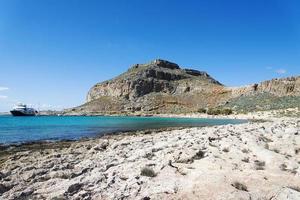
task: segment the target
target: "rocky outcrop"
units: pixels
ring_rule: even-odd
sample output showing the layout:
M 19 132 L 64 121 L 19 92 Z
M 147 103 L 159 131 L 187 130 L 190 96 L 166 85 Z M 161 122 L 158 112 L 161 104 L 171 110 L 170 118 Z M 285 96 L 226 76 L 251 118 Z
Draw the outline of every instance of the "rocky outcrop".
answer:
M 260 83 L 238 88 L 230 88 L 232 92 L 231 98 L 228 99 L 228 100 L 222 107 L 230 108 L 238 112 L 249 112 L 263 110 L 273 110 L 300 107 L 300 76 L 295 77 L 291 77 L 279 79 L 274 79 L 266 81 Z
M 249 95 L 257 93 L 269 93 L 280 97 L 289 95 L 300 96 L 300 76 L 295 76 L 297 77 L 291 77 L 279 79 L 274 79 L 254 84 L 251 85 L 238 88 L 233 88 L 232 93 L 234 97 L 244 95 Z
M 169 94 L 176 93 L 180 93 L 183 91 L 175 91 L 183 85 L 187 88 L 185 92 L 192 90 L 188 83 L 195 80 L 200 80 L 209 84 L 214 84 L 220 86 L 222 85 L 217 81 L 211 77 L 205 72 L 201 72 L 196 70 L 186 69 L 181 69 L 177 64 L 167 61 L 158 59 L 146 64 L 137 64 L 133 66 L 125 73 L 111 80 L 96 84 L 96 85 L 89 90 L 87 97 L 87 103 L 103 96 L 119 97 L 123 97 L 129 99 L 134 99 L 154 92 L 159 93 L 165 93 Z
M 146 64 L 136 64 L 129 68 L 128 71 L 111 80 L 98 83 L 89 90 L 85 105 L 65 111 L 70 114 L 89 114 L 93 113 L 102 114 L 122 113 L 139 111 L 144 112 L 171 112 L 194 111 L 201 107 L 205 106 L 209 104 L 215 105 L 215 95 L 222 94 L 224 86 L 205 72 L 189 69 L 183 69 L 176 64 L 165 60 L 158 59 Z M 206 100 L 199 101 L 199 97 L 202 100 L 202 96 L 207 96 Z M 221 97 L 217 99 L 223 99 Z

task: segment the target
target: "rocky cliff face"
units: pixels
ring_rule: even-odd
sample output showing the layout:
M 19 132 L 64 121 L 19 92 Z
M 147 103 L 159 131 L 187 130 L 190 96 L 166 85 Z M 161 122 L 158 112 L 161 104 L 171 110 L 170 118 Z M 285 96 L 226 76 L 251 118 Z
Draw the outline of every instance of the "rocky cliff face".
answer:
M 264 98 L 260 94 L 269 94 L 276 97 L 295 96 L 300 96 L 300 76 L 281 79 L 275 79 L 248 86 L 236 88 L 229 88 L 224 86 L 205 72 L 191 69 L 185 69 L 174 63 L 167 61 L 158 59 L 146 64 L 136 64 L 129 68 L 128 71 L 113 79 L 99 83 L 92 87 L 88 93 L 85 105 L 66 111 L 70 114 L 127 114 L 132 112 L 145 114 L 160 113 L 171 113 L 194 112 L 202 108 L 225 106 L 230 105 L 234 108 L 238 98 L 243 97 L 242 101 L 250 99 L 246 96 L 259 96 L 255 99 Z M 272 99 L 268 102 L 272 103 Z
M 200 107 L 203 107 L 209 104 L 216 105 L 216 101 L 215 96 L 223 93 L 224 86 L 205 72 L 189 69 L 185 69 L 174 63 L 167 61 L 158 59 L 146 64 L 136 64 L 129 68 L 128 71 L 113 79 L 99 83 L 91 88 L 87 95 L 86 103 L 83 105 L 68 111 L 70 113 L 90 114 L 93 113 L 106 113 L 110 114 L 117 113 L 137 112 L 138 111 L 147 113 L 164 112 L 173 112 L 194 111 Z M 204 100 L 199 101 L 200 98 Z
M 231 89 L 232 93 L 231 99 L 230 97 L 223 107 L 231 108 L 238 112 L 248 112 L 264 110 L 273 110 L 290 108 L 295 107 L 300 107 L 300 76 L 293 77 L 278 79 L 274 79 L 256 84 L 249 85 L 244 87 L 236 88 Z
M 252 95 L 256 93 L 269 93 L 279 97 L 292 95 L 295 96 L 300 96 L 300 76 L 296 77 L 291 77 L 279 79 L 274 79 L 266 81 L 260 83 L 233 89 L 232 90 L 233 97 L 237 97 L 243 95 Z
M 148 64 L 137 64 L 133 66 L 125 73 L 111 80 L 96 84 L 96 85 L 89 90 L 87 97 L 87 102 L 89 102 L 104 96 L 119 97 L 123 97 L 126 99 L 133 100 L 135 99 L 151 93 L 155 93 L 178 94 L 198 90 L 200 91 L 206 89 L 204 84 L 202 88 L 200 84 L 202 82 L 209 85 L 215 85 L 222 86 L 219 82 L 215 80 L 211 77 L 205 72 L 201 72 L 196 70 L 186 69 L 181 69 L 177 64 L 167 61 L 158 59 Z M 198 81 L 198 83 L 193 83 L 189 80 Z M 191 87 L 195 84 L 200 87 Z

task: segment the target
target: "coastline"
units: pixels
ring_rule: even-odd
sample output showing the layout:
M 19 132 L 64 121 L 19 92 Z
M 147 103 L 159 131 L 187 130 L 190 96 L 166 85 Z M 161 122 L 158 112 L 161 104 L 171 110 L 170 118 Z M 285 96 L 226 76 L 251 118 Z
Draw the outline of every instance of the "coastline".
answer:
M 14 153 L 9 155 L 1 165 L 1 180 L 2 198 L 7 199 L 19 198 L 48 199 L 54 198 L 65 199 L 145 199 L 149 198 L 154 199 L 248 199 L 270 198 L 275 195 L 288 195 L 297 197 L 300 193 L 297 189 L 300 185 L 300 141 L 299 118 L 290 118 L 262 117 L 257 115 L 254 119 L 264 119 L 268 121 L 250 122 L 244 124 L 189 128 L 140 132 L 104 136 L 99 138 L 67 142 L 63 143 L 55 142 L 48 148 L 40 149 L 37 145 L 37 148 Z M 237 115 L 230 117 L 241 117 Z M 196 115 L 188 115 L 192 117 Z
M 143 130 L 123 131 L 119 131 L 106 133 L 103 135 L 101 135 L 93 137 L 84 137 L 79 139 L 69 140 L 44 140 L 30 141 L 21 143 L 1 144 L 0 145 L 0 168 L 2 163 L 6 161 L 8 157 L 9 156 L 16 153 L 27 151 L 37 151 L 53 149 L 68 148 L 73 144 L 91 141 L 99 139 L 108 139 L 116 137 L 125 137 L 135 135 L 145 135 L 151 133 L 156 133 L 166 131 L 183 130 L 181 129 L 194 128 L 192 127 L 170 127 L 166 128 L 148 129 Z
M 91 138 L 98 138 L 104 135 L 109 135 L 127 133 L 133 133 L 141 131 L 143 132 L 152 131 L 159 131 L 184 128 L 198 127 L 215 125 L 220 124 L 226 124 L 245 123 L 246 120 L 219 118 L 205 118 L 201 117 L 197 118 L 193 118 L 188 116 L 143 116 L 118 116 L 106 115 L 108 116 L 36 116 L 29 119 L 36 123 L 34 124 L 43 123 L 42 118 L 45 117 L 49 117 L 43 120 L 48 121 L 52 120 L 49 126 L 51 127 L 53 123 L 57 122 L 54 120 L 62 120 L 62 122 L 67 121 L 69 117 L 73 117 L 77 120 L 78 119 L 89 120 L 90 117 L 98 124 L 99 128 L 92 133 L 94 134 L 77 134 L 76 137 L 61 137 L 57 134 L 56 137 L 47 137 L 47 136 L 39 138 L 23 138 L 23 140 L 16 140 L 8 138 L 9 139 L 2 138 L 0 145 L 0 149 L 4 150 L 10 147 L 18 147 L 23 145 L 27 146 L 31 144 L 36 145 L 46 143 L 44 144 L 50 143 L 68 140 L 72 141 Z M 7 115 L 8 119 L 10 123 L 14 123 L 14 120 L 21 123 L 28 121 L 23 119 L 25 118 L 15 117 L 10 116 L 12 115 Z M 113 125 L 106 127 L 104 123 L 99 125 L 99 119 L 101 123 L 101 119 L 116 121 Z M 138 126 L 133 125 L 129 126 L 125 125 L 120 125 L 124 119 L 128 121 L 133 120 L 133 124 L 137 123 Z M 39 131 L 44 131 L 41 129 L 34 132 L 33 134 L 39 134 Z M 70 132 L 76 133 L 76 127 Z M 52 130 L 52 133 L 56 134 L 58 130 Z M 76 121 L 75 125 L 79 125 L 81 122 Z M 157 122 L 161 120 L 162 121 L 161 125 Z M 18 127 L 14 130 L 18 133 Z M 144 125 L 139 124 L 139 122 L 143 123 L 145 121 Z M 24 135 L 28 132 L 23 131 Z M 51 132 L 47 135 L 51 136 Z M 1 151 L 0 154 L 1 157 Z

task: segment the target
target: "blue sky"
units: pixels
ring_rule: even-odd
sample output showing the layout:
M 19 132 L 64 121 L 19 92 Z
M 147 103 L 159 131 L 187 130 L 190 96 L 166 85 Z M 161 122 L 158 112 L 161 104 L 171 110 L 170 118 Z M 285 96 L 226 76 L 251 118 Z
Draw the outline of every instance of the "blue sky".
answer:
M 0 0 L 0 111 L 7 111 L 16 102 L 38 105 L 43 109 L 48 108 L 65 108 L 78 105 L 84 102 L 88 89 L 96 83 L 113 77 L 125 71 L 131 64 L 148 62 L 156 58 L 162 58 L 175 62 L 180 65 L 206 71 L 222 83 L 229 86 L 238 86 L 258 82 L 263 80 L 300 74 L 300 1 L 278 0 L 193 0 L 182 1 L 176 0 L 121 0 L 117 1 L 111 0 L 104 1 L 98 0 Z

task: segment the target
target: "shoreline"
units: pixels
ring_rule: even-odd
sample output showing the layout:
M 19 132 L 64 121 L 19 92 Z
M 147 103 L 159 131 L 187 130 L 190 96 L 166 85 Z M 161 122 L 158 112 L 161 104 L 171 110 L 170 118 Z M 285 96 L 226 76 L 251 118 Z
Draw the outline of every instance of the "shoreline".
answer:
M 260 111 L 244 113 L 234 113 L 227 115 L 220 115 L 222 114 L 214 115 L 210 115 L 206 113 L 198 113 L 198 112 L 178 114 L 178 113 L 161 114 L 149 113 L 138 112 L 124 113 L 121 112 L 119 113 L 71 113 L 73 112 L 67 113 L 63 113 L 63 111 L 61 111 L 62 113 L 58 115 L 49 114 L 40 115 L 43 116 L 84 116 L 91 117 L 96 116 L 100 116 L 117 117 L 115 116 L 124 117 L 164 117 L 169 118 L 167 117 L 176 118 L 197 118 L 220 119 L 234 119 L 257 120 L 271 120 L 269 119 L 275 120 L 279 118 L 299 118 L 300 116 L 300 108 L 298 107 L 292 107 L 294 108 L 281 109 L 265 111 Z
M 180 130 L 185 129 L 194 128 L 196 127 L 171 127 L 167 128 L 149 129 L 142 130 L 122 131 L 118 131 L 109 133 L 105 133 L 105 134 L 93 137 L 85 137 L 77 139 L 71 140 L 61 139 L 63 140 L 41 140 L 24 142 L 20 143 L 4 144 L 0 144 L 0 166 L 3 161 L 3 157 L 14 154 L 15 153 L 26 151 L 35 151 L 51 149 L 60 148 L 65 148 L 69 147 L 73 144 L 78 143 L 91 141 L 99 139 L 109 139 L 115 137 L 125 137 L 135 135 L 145 135 L 151 133 L 156 133 L 166 131 Z
M 215 126 L 213 125 L 201 125 L 195 126 L 192 125 L 188 126 L 177 126 L 179 127 L 174 126 L 158 128 L 153 128 L 125 130 L 118 130 L 114 131 L 104 132 L 98 135 L 92 136 L 91 137 L 85 136 L 78 139 L 53 139 L 31 140 L 22 142 L 0 143 L 0 150 L 6 150 L 7 148 L 14 147 L 26 146 L 44 144 L 49 144 L 63 142 L 71 142 L 85 140 L 95 139 L 110 135 L 110 136 L 115 135 L 123 134 L 125 135 L 130 134 L 134 134 L 140 132 L 158 132 L 168 130 L 179 130 L 185 128 L 190 128 L 208 126 Z M 218 119 L 222 120 L 222 119 L 226 120 L 229 119 L 236 120 L 240 120 L 240 123 L 248 123 L 246 122 L 251 121 L 254 119 L 249 119 L 243 118 L 245 119 L 231 118 L 225 118 L 224 116 L 214 117 L 201 116 L 181 115 L 175 115 L 168 114 L 164 115 L 142 116 L 131 115 L 133 116 L 112 115 L 108 115 L 104 117 L 131 117 L 162 118 L 179 119 L 184 118 L 188 119 L 192 118 L 199 119 Z M 85 116 L 88 117 L 94 117 L 92 116 Z M 46 116 L 45 114 L 41 117 Z M 96 116 L 101 116 L 99 115 L 93 115 Z M 68 117 L 70 116 L 65 116 Z
M 0 164 L 1 186 L 3 193 L 1 197 L 5 199 L 22 198 L 43 199 L 155 199 L 261 199 L 284 196 L 299 197 L 300 193 L 300 118 L 268 118 L 264 121 L 251 121 L 241 124 L 216 125 L 207 127 L 179 128 L 159 130 L 155 131 L 150 130 L 110 135 L 91 139 L 67 142 L 52 148 L 36 149 L 14 152 Z M 255 120 L 262 118 L 258 116 Z

